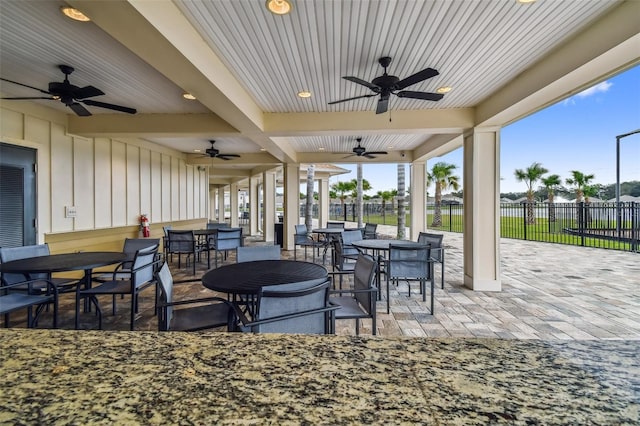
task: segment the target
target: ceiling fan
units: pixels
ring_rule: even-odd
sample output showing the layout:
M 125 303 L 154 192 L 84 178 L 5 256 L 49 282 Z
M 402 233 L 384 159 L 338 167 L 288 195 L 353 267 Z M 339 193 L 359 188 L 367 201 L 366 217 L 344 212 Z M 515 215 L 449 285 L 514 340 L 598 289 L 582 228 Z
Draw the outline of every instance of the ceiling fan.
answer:
M 376 158 L 375 155 L 385 155 L 388 153 L 384 151 L 375 151 L 367 152 L 365 148 L 361 146 L 362 138 L 356 138 L 357 146 L 352 149 L 353 154 L 343 158 L 348 158 L 353 156 L 364 157 L 372 159 Z
M 380 96 L 378 102 L 376 110 L 376 114 L 387 112 L 389 99 L 391 94 L 401 97 L 433 101 L 438 101 L 442 99 L 444 95 L 439 93 L 409 91 L 401 90 L 407 87 L 433 77 L 439 75 L 438 71 L 431 68 L 427 68 L 401 80 L 396 76 L 388 75 L 387 68 L 392 61 L 391 57 L 386 56 L 379 58 L 378 62 L 384 69 L 384 75 L 374 78 L 371 83 L 357 77 L 349 76 L 343 76 L 344 79 L 367 87 L 375 93 L 358 96 L 328 103 L 330 105 L 362 98 L 372 97 L 378 95 Z
M 40 89 L 29 85 L 2 78 L 0 80 L 36 90 L 44 94 L 49 95 L 49 97 L 4 97 L 0 99 L 15 100 L 28 100 L 35 99 L 58 100 L 70 108 L 79 116 L 90 116 L 92 115 L 82 104 L 133 114 L 137 113 L 136 109 L 118 105 L 91 100 L 89 98 L 106 94 L 93 86 L 80 87 L 70 84 L 68 77 L 74 71 L 73 67 L 66 65 L 59 65 L 60 70 L 64 73 L 65 77 L 63 82 L 50 82 L 47 90 Z
M 218 158 L 224 160 L 229 160 L 233 158 L 238 158 L 241 156 L 237 154 L 223 154 L 219 152 L 219 150 L 214 147 L 215 141 L 216 140 L 210 140 L 208 141 L 212 144 L 210 148 L 206 149 L 206 156 L 208 156 L 211 158 Z

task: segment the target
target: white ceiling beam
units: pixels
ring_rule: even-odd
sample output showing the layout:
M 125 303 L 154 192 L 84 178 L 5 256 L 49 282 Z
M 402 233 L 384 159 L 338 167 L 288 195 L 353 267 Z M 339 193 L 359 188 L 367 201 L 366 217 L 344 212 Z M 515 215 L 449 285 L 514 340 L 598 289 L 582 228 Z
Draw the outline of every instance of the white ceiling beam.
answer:
M 146 138 L 155 137 L 225 137 L 240 136 L 239 132 L 215 114 L 138 114 L 134 115 L 112 114 L 101 114 L 88 117 L 82 117 L 70 115 L 68 119 L 68 128 L 70 133 L 91 137 L 102 137 L 113 136 Z
M 422 132 L 437 133 L 460 133 L 466 128 L 473 127 L 474 111 L 471 107 L 455 109 L 410 110 L 391 111 L 391 115 L 387 114 L 377 115 L 373 112 L 366 111 L 354 112 L 298 113 L 265 113 L 265 132 L 272 136 L 310 136 L 326 134 L 334 134 L 338 135 L 351 134 L 358 135 L 376 133 L 398 134 Z

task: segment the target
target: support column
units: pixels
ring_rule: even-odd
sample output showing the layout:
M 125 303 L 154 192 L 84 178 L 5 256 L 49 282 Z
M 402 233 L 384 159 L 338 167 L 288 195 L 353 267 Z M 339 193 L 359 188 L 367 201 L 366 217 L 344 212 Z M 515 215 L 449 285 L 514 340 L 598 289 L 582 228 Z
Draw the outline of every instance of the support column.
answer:
M 499 128 L 477 128 L 464 134 L 464 174 L 463 178 L 464 222 L 463 246 L 464 250 L 464 280 L 465 286 L 475 291 L 501 291 L 500 248 L 500 226 L 499 193 L 500 169 Z
M 260 210 L 259 199 L 259 180 L 257 176 L 249 178 L 249 207 L 250 217 L 249 222 L 251 235 L 257 235 L 259 232 L 259 220 L 260 216 L 259 214 Z
M 209 185 L 209 221 L 214 222 L 216 219 L 216 187 L 212 185 Z
M 219 185 L 217 190 L 218 192 L 218 196 L 217 211 L 218 209 L 217 221 L 221 223 L 225 222 L 224 216 L 225 208 L 225 195 L 224 186 L 220 185 Z
M 427 215 L 426 206 L 427 199 L 426 198 L 426 161 L 415 161 L 410 166 L 411 198 L 410 214 L 411 220 L 410 225 L 410 239 L 416 241 L 420 232 L 426 232 Z
M 263 231 L 264 241 L 274 241 L 274 227 L 276 211 L 275 207 L 276 191 L 276 171 L 268 171 L 263 173 Z
M 329 221 L 329 209 L 330 205 L 329 190 L 329 182 L 328 178 L 324 178 L 318 180 L 318 227 L 322 228 L 326 226 L 327 221 Z
M 294 250 L 294 243 L 295 225 L 300 223 L 300 210 L 299 205 L 300 201 L 299 197 L 300 189 L 300 168 L 299 164 L 284 164 L 284 200 L 283 204 L 284 208 L 283 246 L 285 250 Z
M 230 186 L 230 227 L 239 227 L 239 207 L 238 188 L 238 184 L 233 182 Z

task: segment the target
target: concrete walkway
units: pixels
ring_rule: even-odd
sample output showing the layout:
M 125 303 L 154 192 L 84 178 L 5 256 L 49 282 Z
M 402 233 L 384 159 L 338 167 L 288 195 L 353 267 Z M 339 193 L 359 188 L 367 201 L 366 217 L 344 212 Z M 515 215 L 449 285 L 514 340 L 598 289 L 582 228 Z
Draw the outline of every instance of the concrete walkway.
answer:
M 415 295 L 407 297 L 406 289 L 401 286 L 391 294 L 391 314 L 386 314 L 385 303 L 378 303 L 379 322 L 377 331 L 382 335 L 432 336 L 437 337 L 492 337 L 526 339 L 640 339 L 640 256 L 636 253 L 507 239 L 501 239 L 502 292 L 480 292 L 468 290 L 463 284 L 463 234 L 443 232 L 446 251 L 445 290 L 436 287 L 435 315 L 428 315 L 428 304 Z M 379 226 L 379 233 L 391 237 L 395 237 L 395 227 Z M 440 283 L 439 267 L 436 266 L 436 283 Z

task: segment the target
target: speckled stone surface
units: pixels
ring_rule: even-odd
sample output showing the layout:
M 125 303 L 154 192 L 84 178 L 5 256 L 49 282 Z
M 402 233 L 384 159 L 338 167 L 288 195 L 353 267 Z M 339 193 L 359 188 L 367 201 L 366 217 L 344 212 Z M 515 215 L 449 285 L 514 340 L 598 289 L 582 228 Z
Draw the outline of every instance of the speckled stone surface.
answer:
M 0 370 L 2 374 L 0 424 L 402 424 L 608 424 L 638 424 L 640 404 L 640 342 L 590 341 L 554 342 L 487 339 L 382 338 L 343 336 L 254 335 L 249 334 L 124 332 L 0 329 Z

